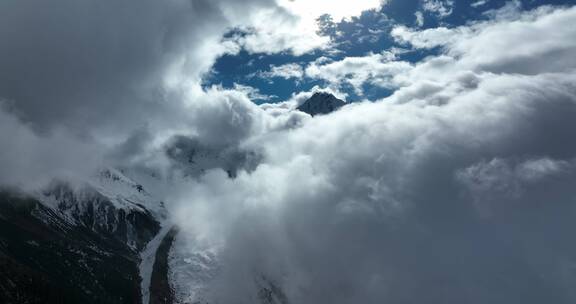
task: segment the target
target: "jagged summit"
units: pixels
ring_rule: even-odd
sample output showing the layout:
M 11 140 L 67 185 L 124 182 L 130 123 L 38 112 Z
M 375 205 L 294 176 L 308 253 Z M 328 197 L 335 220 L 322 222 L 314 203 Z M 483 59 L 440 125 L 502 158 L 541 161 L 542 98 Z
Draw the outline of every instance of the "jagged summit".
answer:
M 333 95 L 329 93 L 325 92 L 317 92 L 310 98 L 296 109 L 314 116 L 316 115 L 327 114 L 337 110 L 346 104 L 345 102 L 337 98 Z

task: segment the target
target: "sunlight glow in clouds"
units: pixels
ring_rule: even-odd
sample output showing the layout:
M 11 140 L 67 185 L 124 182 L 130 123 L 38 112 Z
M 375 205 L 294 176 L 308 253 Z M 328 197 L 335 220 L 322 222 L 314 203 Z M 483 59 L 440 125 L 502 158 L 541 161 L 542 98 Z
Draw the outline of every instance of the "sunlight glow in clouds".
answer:
M 366 10 L 379 8 L 386 2 L 381 0 L 366 0 L 344 1 L 322 0 L 307 1 L 299 0 L 279 0 L 279 4 L 297 15 L 306 19 L 310 19 L 314 20 L 318 17 L 324 14 L 329 14 L 337 21 L 359 15 Z
M 296 55 L 301 55 L 315 49 L 326 48 L 329 44 L 329 38 L 317 35 L 317 18 L 325 14 L 331 15 L 335 21 L 339 21 L 360 15 L 363 11 L 380 8 L 387 1 L 377 0 L 343 1 L 317 0 L 319 1 L 280 0 L 276 2 L 281 9 L 269 9 L 251 13 L 249 30 L 250 34 L 242 37 L 236 37 L 234 41 L 250 52 L 271 54 L 289 50 Z

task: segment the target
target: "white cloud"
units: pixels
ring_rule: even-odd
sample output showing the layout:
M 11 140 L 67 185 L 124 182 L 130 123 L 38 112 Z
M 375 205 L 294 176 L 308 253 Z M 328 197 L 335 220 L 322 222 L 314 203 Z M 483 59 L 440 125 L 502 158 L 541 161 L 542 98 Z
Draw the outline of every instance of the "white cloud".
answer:
M 288 63 L 290 64 L 278 65 L 280 66 L 271 65 L 269 71 L 261 72 L 254 75 L 263 78 L 271 78 L 278 77 L 286 79 L 294 79 L 298 80 L 304 77 L 304 71 L 303 67 L 299 64 L 295 63 Z
M 557 9 L 525 13 L 519 20 L 495 20 L 444 31 L 442 39 L 430 38 L 421 44 L 443 46 L 442 54 L 428 59 L 394 75 L 394 83 L 402 86 L 394 95 L 378 102 L 351 104 L 330 115 L 301 120 L 290 128 L 273 128 L 249 137 L 245 145 L 264 152 L 263 162 L 251 173 L 241 173 L 234 181 L 217 171 L 211 171 L 202 179 L 177 192 L 177 214 L 184 231 L 203 240 L 205 248 L 214 249 L 215 275 L 204 285 L 206 298 L 224 303 L 252 303 L 258 286 L 253 273 L 264 276 L 280 287 L 292 303 L 456 302 L 461 303 L 511 302 L 536 303 L 560 295 L 558 302 L 571 304 L 576 298 L 571 291 L 576 277 L 561 270 L 576 260 L 576 251 L 567 232 L 574 229 L 574 187 L 576 146 L 573 142 L 576 128 L 576 76 L 574 62 L 567 56 L 552 58 L 540 54 L 572 50 L 573 30 L 565 28 L 575 9 Z M 312 75 L 327 77 L 349 70 L 352 79 L 370 79 L 389 75 L 387 68 L 377 72 L 379 66 L 390 63 L 380 53 L 326 64 L 331 69 L 321 70 L 322 63 Z M 281 121 L 291 114 L 287 104 L 262 106 L 265 121 Z M 509 63 L 511 53 L 534 51 L 528 73 Z M 539 48 L 523 33 L 550 34 Z M 417 41 L 421 32 L 411 31 L 410 42 Z M 485 44 L 488 37 L 499 38 L 497 43 Z M 548 64 L 563 60 L 563 67 Z M 342 78 L 336 77 L 330 80 L 337 84 Z
M 455 39 L 454 34 L 456 30 L 441 27 L 419 31 L 403 26 L 397 26 L 392 30 L 391 34 L 398 42 L 405 43 L 409 43 L 413 46 L 417 48 L 433 48 L 442 45 L 447 44 L 450 40 Z
M 68 179 L 74 181 L 79 177 L 91 174 L 105 163 L 105 155 L 106 147 L 99 146 L 65 129 L 57 129 L 47 134 L 37 134 L 29 124 L 16 117 L 14 112 L 8 110 L 6 102 L 1 101 L 0 106 L 0 137 L 2 141 L 2 148 L 0 152 L 0 166 L 2 170 L 0 177 L 0 186 L 14 187 L 26 190 L 35 190 L 55 179 Z
M 359 15 L 364 11 L 371 9 L 377 9 L 382 7 L 387 1 L 379 0 L 367 0 L 347 1 L 317 0 L 313 2 L 298 0 L 278 0 L 279 4 L 295 14 L 308 21 L 314 21 L 320 16 L 324 14 L 329 14 L 337 21 Z
M 454 5 L 454 1 L 450 0 L 424 0 L 422 6 L 425 11 L 429 12 L 434 14 L 440 18 L 444 18 L 449 16 L 452 14 Z
M 576 101 L 574 8 L 541 9 L 510 18 L 501 17 L 452 29 L 444 28 L 422 31 L 405 28 L 395 29 L 396 37 L 418 48 L 441 47 L 440 54 L 415 64 L 399 62 L 389 52 L 331 62 L 319 61 L 308 67 L 305 74 L 338 85 L 347 81 L 359 90 L 364 82 L 400 88 L 390 97 L 379 101 L 351 104 L 332 114 L 313 118 L 290 110 L 311 93 L 296 94 L 285 104 L 256 106 L 247 96 L 256 92 L 247 86 L 228 91 L 219 87 L 201 88 L 199 80 L 220 53 L 237 49 L 219 45 L 221 35 L 233 24 L 251 24 L 253 6 L 271 9 L 268 2 L 223 1 L 228 10 L 212 10 L 215 2 L 171 2 L 175 10 L 160 20 L 179 22 L 162 28 L 173 35 L 151 35 L 157 31 L 118 36 L 134 39 L 155 55 L 160 40 L 163 57 L 150 68 L 132 70 L 150 59 L 146 54 L 125 70 L 101 70 L 103 81 L 110 77 L 136 91 L 113 101 L 131 100 L 120 116 L 126 119 L 108 126 L 115 132 L 132 134 L 119 127 L 147 121 L 152 136 L 133 154 L 144 154 L 143 160 L 166 157 L 164 148 L 177 135 L 194 139 L 215 150 L 259 152 L 258 166 L 239 171 L 235 179 L 229 178 L 217 161 L 193 179 L 172 180 L 164 192 L 182 236 L 177 246 L 193 254 L 209 250 L 216 266 L 203 284 L 203 295 L 213 303 L 255 303 L 262 276 L 280 288 L 291 303 L 505 303 L 575 303 L 573 268 L 576 251 L 570 232 L 576 229 L 574 218 Z M 86 145 L 67 129 L 40 135 L 11 112 L 0 112 L 3 147 L 1 182 L 11 182 L 9 172 L 26 173 L 14 179 L 24 181 L 35 172 L 49 174 L 85 168 L 76 161 L 98 164 L 99 157 L 86 161 L 86 155 L 107 155 L 107 145 L 94 141 L 105 153 Z M 19 83 L 24 87 L 56 100 L 63 95 L 82 105 L 72 114 L 95 108 L 100 115 L 119 112 L 116 104 L 92 108 L 94 100 L 77 100 L 66 94 L 53 96 L 37 81 Z M 193 270 L 183 268 L 176 284 L 179 295 L 198 291 Z M 208 7 L 209 17 L 202 23 L 203 14 L 198 13 L 193 32 L 189 32 L 188 5 Z M 52 103 L 53 108 L 41 107 L 42 111 L 66 110 L 60 103 Z M 80 80 L 80 88 L 107 89 Z M 60 54 L 60 45 L 37 54 Z M 7 56 L 3 62 L 24 63 L 23 59 Z M 151 94 L 154 101 L 126 98 Z M 275 43 L 285 33 L 269 31 Z M 109 141 L 130 142 L 125 134 Z M 54 85 L 75 80 L 73 73 Z M 292 40 L 277 49 L 295 48 Z M 110 120 L 83 129 L 99 128 Z M 180 267 L 196 266 L 182 261 Z M 182 169 L 171 163 L 167 169 Z M 152 86 L 160 78 L 163 86 Z M 487 213 L 477 206 L 489 206 Z M 285 40 L 295 36 L 286 32 Z M 20 71 L 17 63 L 11 71 Z
M 465 185 L 473 199 L 477 209 L 484 216 L 493 216 L 495 211 L 502 207 L 497 204 L 502 203 L 518 203 L 518 200 L 523 199 L 530 187 L 535 187 L 552 179 L 562 179 L 562 175 L 568 175 L 574 171 L 574 161 L 568 160 L 555 160 L 548 158 L 531 159 L 523 161 L 495 158 L 488 162 L 483 161 L 461 170 L 457 174 L 458 181 Z
M 527 74 L 545 71 L 568 71 L 574 67 L 569 59 L 576 48 L 576 29 L 569 25 L 576 16 L 576 8 L 562 9 L 555 9 L 548 7 L 543 7 L 528 13 L 507 15 L 510 19 L 504 18 L 499 13 L 497 21 L 480 22 L 469 26 L 464 26 L 451 29 L 445 28 L 439 28 L 420 31 L 415 31 L 402 27 L 395 28 L 392 33 L 398 40 L 408 42 L 417 48 L 431 48 L 439 46 L 444 47 L 450 56 L 456 58 L 461 58 L 460 63 L 471 69 L 479 68 L 495 72 L 511 72 Z
M 396 86 L 393 81 L 395 75 L 405 72 L 412 68 L 410 63 L 399 61 L 395 61 L 395 54 L 392 52 L 384 52 L 379 54 L 372 54 L 362 57 L 347 57 L 339 61 L 322 64 L 313 63 L 306 68 L 306 76 L 315 79 L 322 79 L 327 81 L 337 89 L 344 83 L 352 85 L 358 94 L 362 94 L 362 86 L 367 83 L 385 88 L 393 88 Z
M 488 258 L 483 251 L 467 251 L 467 241 L 479 231 L 494 229 L 505 235 L 515 230 L 486 224 L 477 219 L 500 217 L 521 224 L 505 210 L 510 207 L 536 213 L 545 208 L 550 212 L 569 212 L 551 200 L 549 208 L 536 204 L 536 197 L 552 198 L 558 195 L 567 205 L 573 196 L 570 188 L 551 194 L 543 183 L 553 181 L 564 159 L 549 162 L 545 159 L 524 163 L 514 171 L 537 184 L 537 196 L 532 192 L 520 193 L 502 199 L 526 201 L 521 206 L 506 203 L 486 213 L 478 209 L 478 203 L 462 196 L 467 188 L 453 185 L 457 173 L 495 155 L 514 156 L 551 151 L 558 148 L 572 156 L 576 155 L 576 148 L 562 143 L 574 134 L 562 129 L 576 127 L 573 122 L 542 129 L 551 117 L 572 116 L 576 102 L 575 75 L 558 74 L 525 77 L 492 75 L 477 87 L 459 91 L 440 89 L 447 102 L 437 106 L 427 97 L 398 105 L 391 100 L 349 106 L 331 115 L 305 120 L 299 128 L 266 134 L 252 139 L 251 144 L 265 150 L 265 161 L 253 172 L 231 180 L 216 170 L 178 195 L 182 207 L 176 209 L 184 231 L 197 233 L 210 249 L 218 248 L 216 274 L 206 287 L 210 299 L 227 303 L 232 300 L 249 303 L 257 288 L 249 278 L 256 272 L 274 280 L 290 300 L 300 303 L 349 303 L 346 294 L 329 288 L 336 284 L 344 284 L 354 300 L 367 303 L 405 299 L 416 301 L 423 298 L 441 301 L 446 298 L 434 288 L 423 289 L 418 278 L 430 279 L 438 273 L 427 268 L 465 254 L 471 260 L 441 270 L 458 278 L 440 283 L 440 287 L 451 290 L 451 299 L 484 301 L 492 297 L 499 284 L 474 291 L 475 265 L 481 262 L 489 273 L 478 276 L 487 279 L 493 271 L 501 271 L 508 263 L 506 258 Z M 540 280 L 506 268 L 506 277 L 521 284 L 537 284 Z M 516 256 L 525 250 L 524 245 L 513 243 L 499 256 Z M 568 175 L 553 186 L 562 188 L 576 172 L 567 166 Z M 498 294 L 498 299 L 518 295 L 514 289 Z M 537 239 L 528 239 L 530 246 L 537 248 L 543 244 Z M 462 235 L 463 239 L 450 239 L 453 234 L 443 229 Z M 365 282 L 374 277 L 379 289 Z M 508 179 L 497 170 L 495 180 Z M 481 247 L 497 245 L 490 238 Z M 555 253 L 548 253 L 543 259 L 555 259 Z M 426 250 L 417 252 L 410 250 L 415 245 Z M 553 274 L 555 269 L 543 268 L 544 273 Z M 409 290 L 408 294 L 393 292 L 387 290 Z M 553 136 L 556 143 L 545 143 Z M 457 283 L 469 292 L 453 286 Z M 535 137 L 536 129 L 544 132 Z M 408 271 L 410 275 L 399 280 Z
M 248 33 L 230 39 L 252 53 L 276 53 L 288 50 L 298 56 L 316 49 L 329 48 L 330 38 L 318 34 L 317 18 L 325 14 L 329 14 L 337 21 L 359 15 L 366 10 L 381 8 L 385 2 L 381 0 L 338 1 L 338 3 L 328 0 L 321 0 L 304 2 L 300 0 L 277 0 L 278 7 L 267 9 L 261 9 L 250 13 L 243 21 L 244 26 L 239 27 Z M 233 10 L 228 10 L 228 15 L 234 16 L 234 19 L 244 19 Z
M 489 2 L 486 0 L 478 0 L 478 1 L 471 3 L 471 6 L 475 8 L 477 8 L 483 6 Z
M 255 90 L 244 87 L 237 87 L 241 92 L 232 93 L 221 89 L 204 90 L 201 85 L 202 80 L 220 55 L 238 53 L 243 46 L 252 51 L 273 52 L 292 51 L 299 54 L 325 45 L 329 41 L 324 37 L 318 37 L 314 31 L 303 30 L 303 18 L 270 0 L 232 1 L 183 1 L 179 0 L 127 2 L 122 6 L 100 3 L 94 6 L 94 11 L 85 9 L 96 1 L 90 0 L 81 4 L 65 1 L 56 6 L 46 2 L 46 9 L 40 9 L 27 2 L 3 2 L 0 6 L 0 28 L 13 30 L 0 32 L 0 38 L 6 45 L 0 52 L 0 98 L 12 100 L 15 110 L 25 122 L 31 138 L 35 137 L 44 145 L 58 138 L 47 136 L 52 131 L 79 138 L 87 144 L 102 147 L 97 159 L 112 155 L 122 158 L 106 162 L 127 161 L 124 151 L 144 155 L 156 153 L 170 137 L 179 134 L 196 134 L 215 127 L 216 122 L 198 118 L 197 114 L 211 107 L 224 116 L 235 111 L 236 100 L 241 100 L 240 104 L 250 103 L 246 96 L 253 98 L 267 98 Z M 249 35 L 240 43 L 234 39 L 222 41 L 223 36 L 231 28 L 252 28 L 255 34 Z M 34 149 L 35 141 L 13 141 L 14 150 Z M 28 172 L 31 179 L 36 174 L 31 170 L 22 170 L 22 176 L 11 180 L 25 181 L 24 172 Z M 41 153 L 30 156 L 29 163 L 41 163 Z M 43 177 L 52 171 L 38 165 Z M 148 156 L 132 156 L 131 160 L 148 159 Z M 105 19 L 93 19 L 94 14 L 105 16 Z M 22 153 L 22 164 L 29 155 Z M 214 99 L 208 107 L 207 99 Z M 9 126 L 18 129 L 18 123 Z M 62 52 L 63 48 L 75 53 Z M 78 163 L 80 172 L 84 166 Z M 278 73 L 289 73 L 286 69 Z M 12 112 L 2 115 L 13 116 Z
M 319 36 L 316 32 L 316 23 L 306 23 L 301 17 L 285 11 L 277 9 L 261 10 L 253 13 L 251 18 L 245 27 L 240 27 L 245 33 L 233 37 L 227 40 L 236 43 L 251 53 L 264 53 L 269 54 L 287 51 L 291 52 L 295 55 L 301 55 L 315 49 L 319 49 L 328 47 L 330 41 L 329 37 Z
M 491 18 L 496 20 L 500 19 L 507 20 L 512 20 L 520 18 L 522 14 L 522 8 L 523 6 L 521 0 L 510 0 L 505 3 L 502 7 L 496 9 L 492 9 L 485 12 L 483 14 Z
M 234 83 L 234 87 L 233 85 L 234 90 L 241 92 L 246 94 L 246 95 L 250 100 L 257 101 L 268 101 L 277 96 L 272 95 L 266 95 L 261 93 L 259 89 L 250 86 Z
M 422 12 L 418 11 L 415 14 L 416 20 L 416 24 L 418 27 L 422 27 L 424 24 L 424 16 Z

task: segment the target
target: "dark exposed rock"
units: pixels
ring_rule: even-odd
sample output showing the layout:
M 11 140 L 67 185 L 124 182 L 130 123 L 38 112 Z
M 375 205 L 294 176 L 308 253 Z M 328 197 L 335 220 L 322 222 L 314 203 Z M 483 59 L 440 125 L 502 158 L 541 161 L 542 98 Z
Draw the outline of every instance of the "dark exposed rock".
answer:
M 37 200 L 5 192 L 0 192 L 0 303 L 14 304 L 31 303 L 85 303 L 136 304 L 140 303 L 138 264 L 139 258 L 137 252 L 112 234 L 100 233 L 84 225 L 77 225 L 64 218 L 56 211 L 46 207 Z
M 333 95 L 329 93 L 323 92 L 317 92 L 310 98 L 296 109 L 309 114 L 313 116 L 318 115 L 324 114 L 328 114 L 337 110 L 344 106 L 346 103 Z
M 218 169 L 225 171 L 230 178 L 235 178 L 240 170 L 250 172 L 256 169 L 262 158 L 260 154 L 254 151 L 244 150 L 233 145 L 229 146 L 209 146 L 202 143 L 196 138 L 184 136 L 174 136 L 165 148 L 166 156 L 171 160 L 173 165 L 183 172 L 187 176 L 196 177 L 204 174 L 207 170 Z
M 280 287 L 276 283 L 269 279 L 263 276 L 258 280 L 257 279 L 257 284 L 259 289 L 258 294 L 258 298 L 261 304 L 290 304 L 286 296 Z

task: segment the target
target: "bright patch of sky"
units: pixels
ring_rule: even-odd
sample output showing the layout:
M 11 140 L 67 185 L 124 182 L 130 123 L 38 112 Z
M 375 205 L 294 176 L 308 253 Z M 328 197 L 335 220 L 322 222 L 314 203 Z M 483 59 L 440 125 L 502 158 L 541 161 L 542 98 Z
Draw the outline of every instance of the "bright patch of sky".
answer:
M 312 1 L 304 0 L 280 0 L 279 4 L 284 7 L 305 19 L 310 19 L 313 23 L 320 15 L 329 14 L 336 20 L 340 20 L 353 17 L 360 15 L 364 11 L 370 9 L 377 9 L 381 7 L 385 1 L 379 0 L 365 0 L 345 1 L 341 1 L 336 4 L 334 0 L 316 0 Z
M 414 49 L 391 36 L 392 30 L 400 26 L 406 29 L 420 30 L 439 27 L 452 28 L 473 22 L 495 17 L 491 13 L 504 7 L 510 7 L 510 13 L 532 9 L 544 5 L 571 5 L 574 1 L 542 0 L 505 1 L 489 0 L 390 0 L 340 1 L 336 6 L 333 0 L 302 1 L 298 0 L 279 0 L 280 5 L 299 18 L 298 26 L 325 39 L 321 45 L 304 52 L 286 51 L 257 51 L 246 47 L 234 54 L 228 54 L 219 58 L 203 82 L 205 86 L 217 85 L 226 88 L 242 88 L 249 93 L 255 103 L 278 102 L 287 100 L 297 93 L 309 91 L 315 88 L 327 88 L 338 91 L 347 96 L 347 101 L 374 100 L 390 95 L 395 89 L 385 71 L 392 73 L 437 52 L 437 49 Z M 230 32 L 230 37 L 244 34 L 241 29 Z M 370 69 L 378 70 L 378 76 L 373 78 Z

